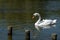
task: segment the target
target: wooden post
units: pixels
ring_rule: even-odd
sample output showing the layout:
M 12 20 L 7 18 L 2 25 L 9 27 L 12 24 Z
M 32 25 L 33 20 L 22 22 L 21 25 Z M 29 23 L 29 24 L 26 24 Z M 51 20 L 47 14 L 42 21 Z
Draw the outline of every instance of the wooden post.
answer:
M 58 34 L 54 33 L 52 35 L 52 40 L 57 40 L 57 35 Z
M 8 40 L 12 40 L 12 26 L 9 26 L 8 29 Z
M 26 35 L 24 36 L 26 36 L 25 39 L 26 40 L 30 40 L 30 31 L 29 30 L 25 30 Z

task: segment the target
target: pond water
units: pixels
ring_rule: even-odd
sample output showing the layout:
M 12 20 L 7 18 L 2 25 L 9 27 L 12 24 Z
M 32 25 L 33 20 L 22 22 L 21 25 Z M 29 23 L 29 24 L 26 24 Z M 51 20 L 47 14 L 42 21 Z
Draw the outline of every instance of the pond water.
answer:
M 34 24 L 37 21 L 37 18 L 34 19 L 31 18 L 33 13 L 27 13 L 25 14 L 25 13 L 20 14 L 20 16 L 18 15 L 19 17 L 14 20 L 10 20 L 10 19 L 2 19 L 0 20 L 0 40 L 8 40 L 8 35 L 7 34 L 8 34 L 8 27 L 9 25 L 12 25 L 13 28 L 13 35 L 12 35 L 12 40 L 25 40 L 25 30 L 30 30 L 31 32 L 30 32 L 30 35 L 31 37 L 30 37 L 31 40 L 51 40 L 51 35 L 52 33 L 56 33 L 58 36 L 57 39 L 60 40 L 59 36 L 60 37 L 60 12 L 59 12 L 59 8 L 60 8 L 59 4 L 60 5 L 60 2 L 59 1 L 53 1 L 51 2 L 50 0 L 47 6 L 46 6 L 46 8 L 48 11 L 45 12 L 45 13 L 42 14 L 42 13 L 40 13 L 42 17 L 42 20 L 44 18 L 44 19 L 57 19 L 57 21 L 56 24 L 55 24 L 56 26 L 55 27 L 52 27 L 48 29 L 42 29 L 42 30 L 40 30 L 40 32 L 35 29 Z M 18 20 L 18 18 L 21 20 Z M 11 18 L 14 19 L 14 18 Z M 55 5 L 55 4 L 57 4 Z M 53 6 L 55 6 L 53 7 Z M 49 9 L 50 9 L 50 10 Z M 57 10 L 58 10 L 58 11 Z M 11 15 L 12 16 L 12 15 Z M 20 17 L 20 18 L 19 18 Z

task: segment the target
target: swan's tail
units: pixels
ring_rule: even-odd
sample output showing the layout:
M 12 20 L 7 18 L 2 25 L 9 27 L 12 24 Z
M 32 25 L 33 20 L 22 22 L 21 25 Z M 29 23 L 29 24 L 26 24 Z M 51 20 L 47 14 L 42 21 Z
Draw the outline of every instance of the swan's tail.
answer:
M 53 23 L 52 24 L 56 23 L 57 19 L 53 20 Z

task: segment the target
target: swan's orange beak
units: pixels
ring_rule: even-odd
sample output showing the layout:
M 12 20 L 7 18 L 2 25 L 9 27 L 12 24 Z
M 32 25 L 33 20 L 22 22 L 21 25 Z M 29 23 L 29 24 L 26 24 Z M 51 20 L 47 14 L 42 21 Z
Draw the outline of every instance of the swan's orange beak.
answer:
M 34 19 L 34 16 L 32 16 L 32 19 Z

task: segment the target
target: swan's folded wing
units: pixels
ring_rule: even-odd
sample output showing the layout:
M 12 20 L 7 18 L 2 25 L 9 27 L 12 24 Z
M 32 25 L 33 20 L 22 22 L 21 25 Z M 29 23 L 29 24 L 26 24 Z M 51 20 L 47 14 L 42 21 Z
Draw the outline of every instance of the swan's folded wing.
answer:
M 38 22 L 38 24 L 40 24 L 44 22 L 45 21 L 42 21 Z
M 44 25 L 48 25 L 51 24 L 52 20 L 43 20 L 45 21 L 41 21 L 38 25 L 40 26 Z

